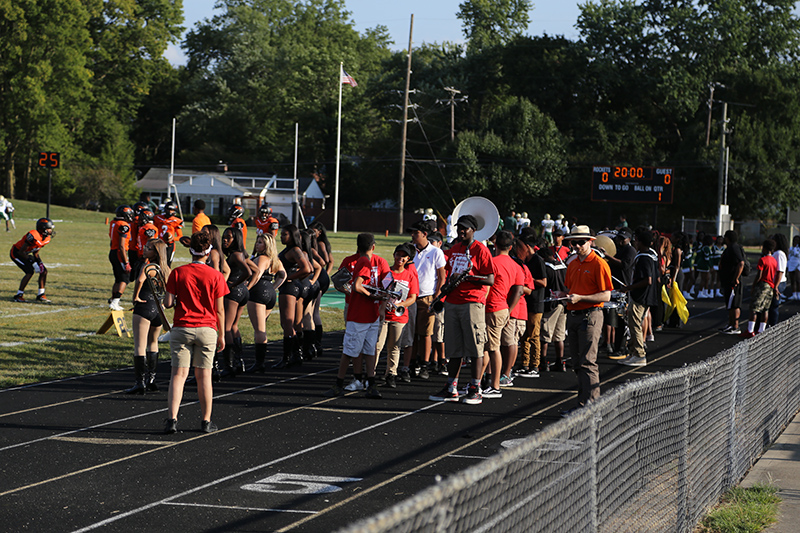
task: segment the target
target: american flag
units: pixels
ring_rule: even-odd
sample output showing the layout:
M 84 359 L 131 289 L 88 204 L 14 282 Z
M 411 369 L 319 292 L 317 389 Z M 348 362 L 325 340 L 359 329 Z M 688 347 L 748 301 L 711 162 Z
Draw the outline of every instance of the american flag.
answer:
M 344 70 L 342 67 L 341 71 L 340 82 L 343 84 L 348 84 L 352 86 L 352 87 L 356 87 L 358 85 L 354 78 L 348 74 Z

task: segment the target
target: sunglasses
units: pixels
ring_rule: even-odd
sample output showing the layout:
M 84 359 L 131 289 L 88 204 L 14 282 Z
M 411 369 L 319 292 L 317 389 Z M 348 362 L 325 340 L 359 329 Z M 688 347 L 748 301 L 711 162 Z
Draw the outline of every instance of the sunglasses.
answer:
M 574 240 L 570 240 L 570 244 L 573 246 L 582 246 L 588 241 L 586 240 L 580 240 L 576 239 Z

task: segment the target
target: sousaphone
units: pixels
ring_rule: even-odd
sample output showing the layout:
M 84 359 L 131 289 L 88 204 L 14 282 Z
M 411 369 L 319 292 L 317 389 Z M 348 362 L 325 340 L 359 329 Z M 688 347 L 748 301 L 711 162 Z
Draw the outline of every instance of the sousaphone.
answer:
M 475 240 L 484 241 L 489 239 L 497 230 L 499 225 L 500 219 L 499 213 L 495 205 L 489 199 L 479 196 L 466 198 L 456 206 L 452 214 L 452 225 L 456 224 L 460 216 L 467 215 L 472 215 L 477 219 L 478 227 L 474 233 Z

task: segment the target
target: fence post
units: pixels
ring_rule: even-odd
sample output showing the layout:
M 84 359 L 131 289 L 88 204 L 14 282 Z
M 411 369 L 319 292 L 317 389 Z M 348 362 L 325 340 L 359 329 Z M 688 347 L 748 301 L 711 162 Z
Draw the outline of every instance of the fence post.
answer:
M 689 523 L 689 513 L 688 509 L 690 489 L 689 488 L 688 462 L 689 416 L 689 399 L 691 391 L 691 370 L 685 370 L 682 404 L 682 429 L 681 448 L 679 452 L 678 485 L 678 502 L 677 509 L 678 511 L 676 531 L 682 532 L 686 531 L 689 532 L 694 529 L 694 524 Z
M 598 415 L 591 415 L 591 426 L 589 447 L 591 455 L 590 458 L 591 463 L 589 471 L 590 477 L 590 490 L 589 495 L 590 499 L 591 521 L 589 531 L 595 533 L 599 531 L 598 487 L 598 478 L 597 474 L 598 464 L 598 456 L 599 430 L 602 420 L 602 416 Z

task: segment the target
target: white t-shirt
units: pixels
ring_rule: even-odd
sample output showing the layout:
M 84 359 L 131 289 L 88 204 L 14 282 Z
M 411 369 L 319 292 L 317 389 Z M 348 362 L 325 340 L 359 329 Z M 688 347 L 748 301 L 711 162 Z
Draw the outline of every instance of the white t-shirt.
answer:
M 439 248 L 430 243 L 423 250 L 417 249 L 417 254 L 413 261 L 418 273 L 420 298 L 434 294 L 436 288 L 437 278 L 437 270 L 446 266 L 446 260 L 443 251 Z
M 778 264 L 778 268 L 777 269 L 780 274 L 780 278 L 776 282 L 776 286 L 785 281 L 786 277 L 787 267 L 787 256 L 782 250 L 778 250 L 773 253 L 773 256 L 776 260 Z
M 787 265 L 787 271 L 790 272 L 800 269 L 800 246 L 793 246 L 790 250 Z

